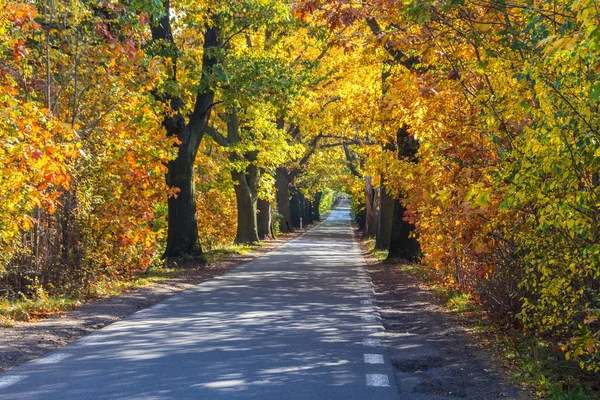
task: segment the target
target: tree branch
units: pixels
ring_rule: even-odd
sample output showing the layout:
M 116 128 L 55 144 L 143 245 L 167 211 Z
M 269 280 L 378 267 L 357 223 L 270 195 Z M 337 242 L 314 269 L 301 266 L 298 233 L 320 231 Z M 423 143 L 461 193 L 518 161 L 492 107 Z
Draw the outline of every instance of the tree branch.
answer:
M 207 126 L 206 129 L 206 133 L 216 142 L 221 146 L 226 147 L 230 145 L 230 144 L 226 137 L 224 136 L 220 133 L 212 126 Z
M 363 178 L 363 176 L 358 170 L 355 164 L 355 160 L 356 161 L 354 156 L 351 152 L 349 148 L 347 143 L 342 143 L 347 162 L 347 165 L 353 175 L 361 179 Z
M 409 57 L 401 50 L 396 48 L 388 43 L 383 42 L 383 47 L 394 60 L 401 65 L 414 72 L 420 73 L 424 72 L 419 69 L 414 67 L 420 62 L 419 57 Z M 384 34 L 377 20 L 372 17 L 366 18 L 366 22 L 369 27 L 375 36 L 381 37 Z
M 318 146 L 318 143 L 322 136 L 319 134 L 312 139 L 309 145 L 309 149 L 308 150 L 299 162 L 300 168 L 296 168 L 291 171 L 288 175 L 290 182 L 294 180 L 296 176 L 300 173 L 301 169 L 308 161 Z

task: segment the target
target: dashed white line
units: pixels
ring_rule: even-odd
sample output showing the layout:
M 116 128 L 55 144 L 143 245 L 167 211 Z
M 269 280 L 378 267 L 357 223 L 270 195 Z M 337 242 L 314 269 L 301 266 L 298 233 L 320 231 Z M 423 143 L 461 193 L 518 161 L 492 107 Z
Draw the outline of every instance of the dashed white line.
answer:
M 20 381 L 26 377 L 27 376 L 19 375 L 8 375 L 10 376 L 5 376 L 0 378 L 0 389 L 2 389 L 12 385 Z
M 364 346 L 371 347 L 377 347 L 381 345 L 381 341 L 380 339 L 366 338 L 362 340 L 362 342 Z
M 384 364 L 384 360 L 383 355 L 379 354 L 364 354 L 364 362 L 367 364 Z
M 390 385 L 388 376 L 383 374 L 366 374 L 366 382 L 367 386 L 382 387 L 389 387 Z
M 59 353 L 57 354 L 52 354 L 46 357 L 41 358 L 34 361 L 37 364 L 52 364 L 57 363 L 71 356 L 71 354 L 67 353 Z

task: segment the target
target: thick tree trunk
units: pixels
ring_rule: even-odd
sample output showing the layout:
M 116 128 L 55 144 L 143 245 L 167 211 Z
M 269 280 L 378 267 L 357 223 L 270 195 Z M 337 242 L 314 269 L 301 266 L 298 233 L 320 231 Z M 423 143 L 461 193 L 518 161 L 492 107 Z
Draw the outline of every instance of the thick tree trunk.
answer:
M 230 161 L 244 161 L 248 163 L 245 170 L 239 171 L 235 169 L 231 171 L 232 177 L 235 183 L 235 189 L 238 211 L 236 236 L 234 242 L 238 244 L 251 243 L 259 242 L 257 220 L 257 208 L 258 192 L 261 170 L 257 167 L 255 163 L 258 153 L 257 151 L 251 151 L 241 155 L 234 153 L 230 153 Z M 233 108 L 226 116 L 227 124 L 227 142 L 232 145 L 237 144 L 241 142 L 240 131 L 240 124 L 237 109 Z
M 363 232 L 363 234 L 365 229 L 366 215 L 366 210 L 360 210 L 356 213 L 355 218 L 355 222 L 356 222 L 358 226 L 358 230 Z
M 302 225 L 305 226 L 309 225 L 312 223 L 310 211 L 310 202 L 303 193 L 299 192 L 300 210 L 300 215 L 302 219 Z
M 293 232 L 293 227 L 291 221 L 290 199 L 289 194 L 289 185 L 287 169 L 284 167 L 276 168 L 276 195 L 278 212 L 280 216 L 279 229 L 281 233 Z
M 179 257 L 184 255 L 202 259 L 202 252 L 198 238 L 198 231 L 196 215 L 196 205 L 194 181 L 194 163 L 197 152 L 209 120 L 212 106 L 214 101 L 214 92 L 208 88 L 207 82 L 212 73 L 212 68 L 217 62 L 214 48 L 219 47 L 221 42 L 219 29 L 215 21 L 208 21 L 205 27 L 202 64 L 202 74 L 199 87 L 205 88 L 197 92 L 194 106 L 187 122 L 185 117 L 180 112 L 184 102 L 179 98 L 165 93 L 157 95 L 158 99 L 170 105 L 173 112 L 166 116 L 163 122 L 167 136 L 177 136 L 180 142 L 176 159 L 168 163 L 168 169 L 166 178 L 167 186 L 180 189 L 177 195 L 168 198 L 168 223 L 167 242 L 164 258 Z M 173 68 L 171 79 L 176 80 L 175 70 L 177 62 L 177 53 L 170 23 L 170 1 L 164 0 L 165 13 L 156 24 L 150 28 L 153 41 L 160 46 L 164 46 L 171 57 Z
M 299 193 L 294 187 L 290 202 L 291 220 L 293 228 L 300 228 L 300 220 L 302 213 L 300 201 Z
M 379 190 L 380 196 L 379 212 L 378 225 L 375 248 L 382 250 L 389 250 L 394 207 L 394 198 L 387 193 L 384 185 L 382 185 Z
M 200 258 L 202 257 L 202 252 L 198 238 L 198 231 L 196 215 L 196 203 L 193 161 L 188 155 L 183 155 L 190 152 L 181 149 L 177 158 L 168 164 L 167 183 L 169 187 L 178 187 L 179 191 L 176 196 L 171 196 L 168 200 L 168 227 L 167 244 L 164 257 L 179 257 L 185 255 Z
M 322 192 L 317 192 L 315 195 L 314 201 L 312 209 L 312 220 L 315 221 L 320 221 L 320 204 L 322 196 Z
M 376 237 L 377 231 L 377 191 L 373 188 L 372 183 L 372 178 L 369 176 L 365 176 L 365 224 L 362 237 L 364 239 L 368 239 Z
M 236 182 L 235 187 L 238 215 L 236 236 L 234 242 L 238 244 L 254 243 L 259 241 L 257 221 L 257 200 L 256 195 L 253 191 L 252 186 L 247 180 L 248 177 L 245 171 L 232 171 L 232 179 Z
M 401 258 L 411 261 L 417 261 L 420 255 L 420 247 L 417 239 L 409 236 L 415 229 L 414 225 L 405 220 L 405 213 L 406 209 L 402 203 L 402 194 L 400 193 L 394 203 L 394 211 L 389 250 L 388 253 L 388 259 Z M 397 132 L 396 142 L 398 154 L 398 158 L 408 160 L 414 163 L 418 161 L 416 157 L 419 145 L 417 140 L 409 134 L 407 126 L 402 126 Z
M 394 203 L 394 197 L 389 194 L 387 190 L 387 183 L 384 176 L 383 173 L 380 177 L 379 202 L 379 211 L 377 231 L 375 248 L 381 250 L 389 250 L 391 231 L 393 219 Z M 397 147 L 394 142 L 384 143 L 383 150 L 386 151 L 396 153 Z M 385 70 L 382 78 L 384 83 L 383 88 L 386 87 L 385 83 L 389 71 Z
M 404 220 L 405 207 L 403 205 L 401 199 L 396 199 L 394 202 L 394 211 L 392 228 L 388 255 L 387 259 L 405 259 L 412 262 L 417 261 L 420 253 L 420 247 L 418 241 L 414 238 L 409 237 L 415 226 Z
M 271 226 L 272 222 L 271 217 L 271 204 L 269 201 L 265 200 L 259 198 L 257 204 L 258 209 L 257 222 L 258 236 L 260 240 L 264 240 L 268 239 L 273 238 L 272 233 Z

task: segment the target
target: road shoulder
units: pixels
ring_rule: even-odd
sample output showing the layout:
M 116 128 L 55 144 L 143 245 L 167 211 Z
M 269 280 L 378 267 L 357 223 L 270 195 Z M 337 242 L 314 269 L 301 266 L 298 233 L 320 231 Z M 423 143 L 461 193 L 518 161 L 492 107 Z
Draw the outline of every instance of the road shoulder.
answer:
M 392 264 L 380 262 L 370 255 L 367 244 L 356 237 L 366 262 L 369 275 L 374 285 L 376 301 L 386 332 L 385 336 L 401 393 L 401 397 L 415 400 L 435 398 L 454 399 L 518 399 L 523 400 L 532 398 L 526 391 L 509 384 L 497 361 L 491 356 L 490 351 L 481 344 L 481 338 L 477 338 L 464 327 L 452 320 L 447 313 L 438 303 L 434 294 L 423 286 L 418 278 Z

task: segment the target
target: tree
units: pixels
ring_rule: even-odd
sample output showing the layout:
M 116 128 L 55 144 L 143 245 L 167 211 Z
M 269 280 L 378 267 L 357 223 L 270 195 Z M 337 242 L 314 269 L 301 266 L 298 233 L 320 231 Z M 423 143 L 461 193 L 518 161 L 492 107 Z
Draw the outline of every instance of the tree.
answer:
M 198 238 L 198 228 L 196 214 L 196 200 L 194 176 L 194 163 L 199 146 L 209 121 L 212 108 L 214 104 L 214 90 L 210 85 L 210 79 L 214 66 L 218 63 L 217 50 L 223 43 L 221 30 L 219 26 L 219 18 L 215 13 L 204 23 L 203 48 L 201 75 L 191 115 L 187 118 L 182 114 L 183 100 L 174 93 L 160 93 L 159 99 L 169 104 L 171 110 L 167 114 L 163 122 L 168 136 L 174 136 L 179 140 L 177 157 L 169 162 L 166 181 L 170 188 L 177 188 L 177 193 L 168 198 L 168 229 L 167 244 L 164 257 L 179 257 L 184 255 L 202 258 L 202 251 Z M 177 82 L 178 49 L 173 36 L 171 25 L 171 9 L 170 0 L 163 1 L 164 13 L 151 28 L 153 40 L 169 58 L 172 68 L 170 80 Z

